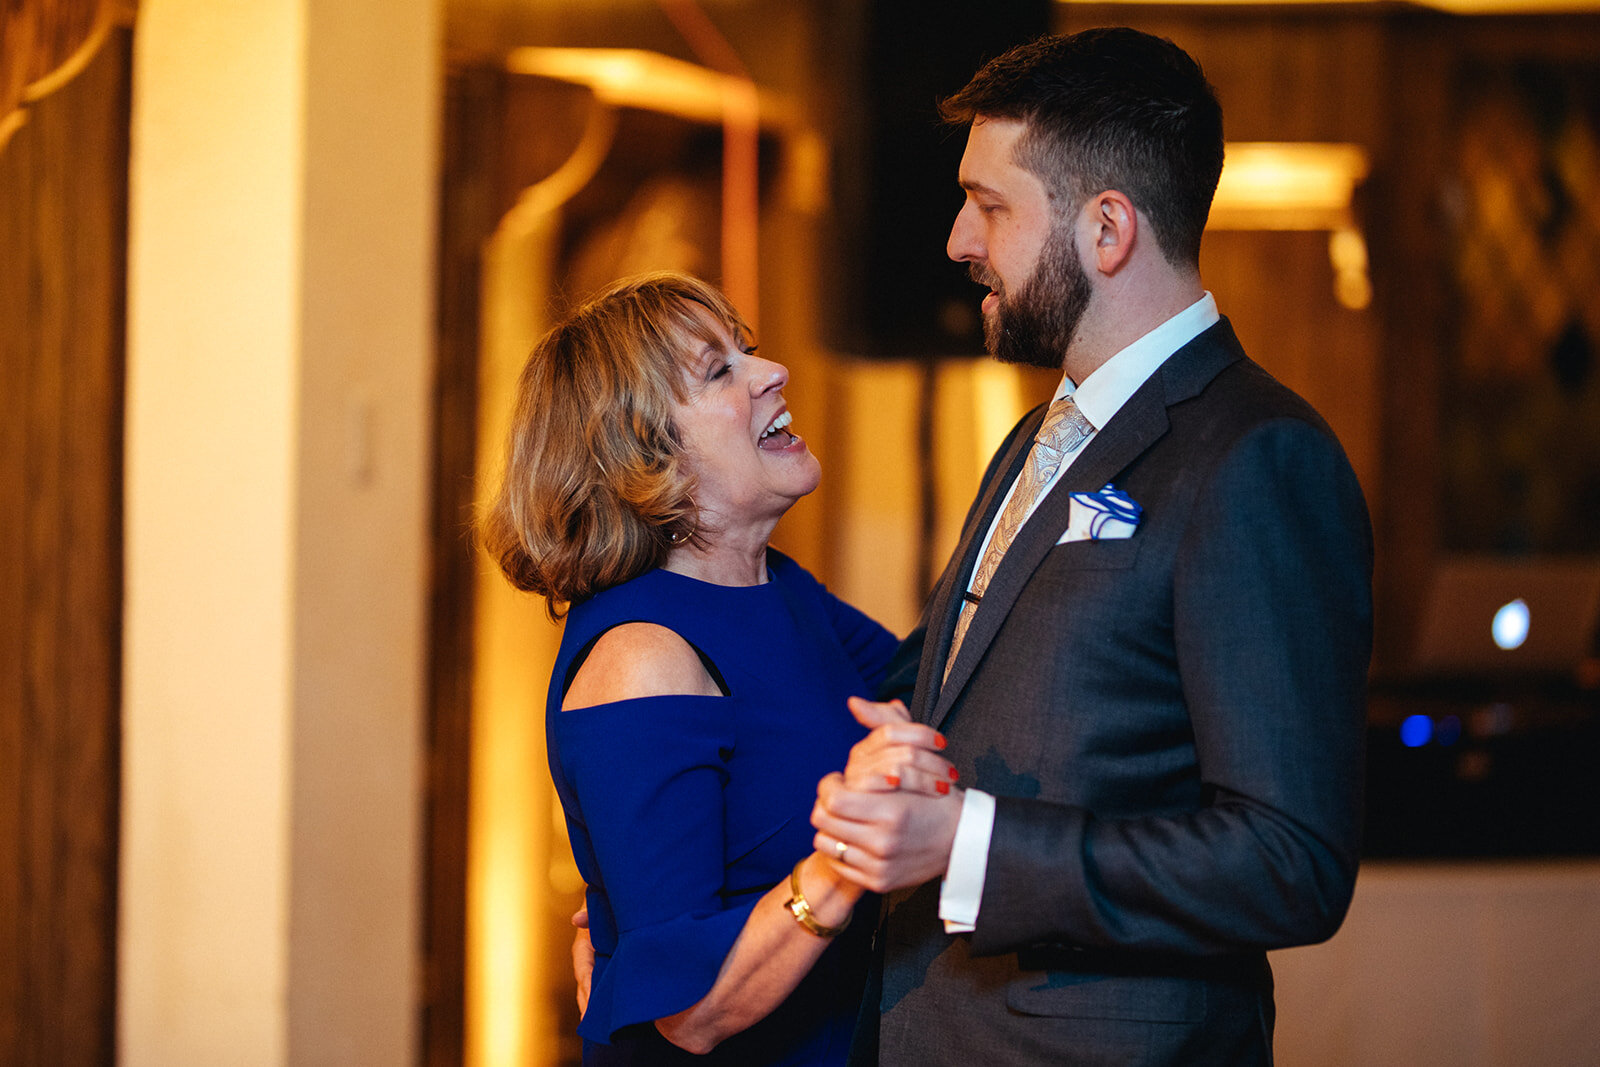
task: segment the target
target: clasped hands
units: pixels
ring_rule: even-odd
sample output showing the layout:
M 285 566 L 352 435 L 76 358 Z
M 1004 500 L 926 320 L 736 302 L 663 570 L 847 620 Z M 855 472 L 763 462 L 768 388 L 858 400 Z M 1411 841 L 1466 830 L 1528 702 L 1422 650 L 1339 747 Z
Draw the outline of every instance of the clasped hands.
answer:
M 878 703 L 851 697 L 849 711 L 872 732 L 853 747 L 845 770 L 822 778 L 810 820 L 815 828 L 814 847 L 841 877 L 876 893 L 917 885 L 944 876 L 963 802 L 954 767 L 939 754 L 945 739 L 929 726 L 913 723 L 902 702 Z M 572 953 L 579 1013 L 586 1010 L 595 959 L 585 907 L 571 917 L 576 930 Z
M 880 703 L 851 697 L 849 711 L 872 732 L 853 747 L 846 768 L 822 778 L 810 820 L 817 831 L 813 845 L 843 878 L 878 893 L 917 885 L 944 876 L 963 803 L 961 791 L 952 787 L 958 776 L 952 764 L 938 753 L 944 746 L 944 737 L 928 726 L 912 722 L 902 702 Z

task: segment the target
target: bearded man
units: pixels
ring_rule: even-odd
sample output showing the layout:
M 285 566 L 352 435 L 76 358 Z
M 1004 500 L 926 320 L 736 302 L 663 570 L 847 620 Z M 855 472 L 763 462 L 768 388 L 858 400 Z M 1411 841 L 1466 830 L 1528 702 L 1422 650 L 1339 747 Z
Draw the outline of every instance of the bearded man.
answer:
M 880 749 L 820 783 L 815 846 L 862 885 L 888 894 L 874 977 L 857 1040 L 858 1062 L 894 1065 L 1054 1064 L 1269 1064 L 1274 1014 L 1267 950 L 1327 939 L 1340 925 L 1353 889 L 1359 846 L 1366 671 L 1371 647 L 1371 533 L 1360 488 L 1332 431 L 1312 409 L 1249 359 L 1199 277 L 1199 244 L 1223 161 L 1222 111 L 1196 63 L 1171 42 L 1113 28 L 1039 40 L 994 59 L 945 105 L 946 118 L 971 127 L 958 178 L 965 195 L 947 249 L 984 287 L 985 334 L 995 357 L 1061 369 L 1055 399 L 1024 417 L 990 463 L 954 554 L 902 656 L 916 670 L 909 717 L 940 731 L 964 788 L 928 798 L 897 790 L 881 759 L 893 726 L 857 747 Z M 869 725 L 894 720 L 896 706 L 860 704 L 854 710 Z

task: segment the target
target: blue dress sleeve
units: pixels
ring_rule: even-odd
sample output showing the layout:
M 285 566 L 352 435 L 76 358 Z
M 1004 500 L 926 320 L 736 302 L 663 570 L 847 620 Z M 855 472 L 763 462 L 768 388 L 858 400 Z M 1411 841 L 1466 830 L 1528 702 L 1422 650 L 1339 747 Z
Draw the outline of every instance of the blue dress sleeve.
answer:
M 816 598 L 835 636 L 867 686 L 869 693 L 877 689 L 884 680 L 899 643 L 894 634 L 863 612 L 834 595 L 816 578 L 792 560 L 773 550 L 774 568 L 786 570 L 797 585 L 805 585 Z
M 876 689 L 884 679 L 890 662 L 899 644 L 894 634 L 861 611 L 819 586 L 829 608 L 830 620 L 841 644 L 871 691 Z
M 616 923 L 618 939 L 614 952 L 598 972 L 579 1034 L 602 1043 L 623 1027 L 672 1015 L 693 1005 L 709 991 L 759 895 L 731 907 L 723 897 L 725 756 L 733 747 L 736 697 L 665 696 L 630 700 L 557 714 L 553 731 L 564 776 L 571 787 L 598 866 L 599 881 Z
M 919 624 L 899 645 L 888 662 L 883 676 L 877 684 L 874 699 L 883 702 L 899 699 L 910 709 L 926 637 L 926 622 Z

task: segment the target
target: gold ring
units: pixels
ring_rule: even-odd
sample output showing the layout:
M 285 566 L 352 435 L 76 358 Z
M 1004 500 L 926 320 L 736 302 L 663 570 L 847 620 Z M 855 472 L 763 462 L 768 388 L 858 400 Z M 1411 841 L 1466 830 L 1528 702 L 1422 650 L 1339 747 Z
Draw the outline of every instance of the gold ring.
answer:
M 849 846 L 843 841 L 836 841 L 835 846 L 836 858 L 839 863 L 846 863 L 846 854 Z

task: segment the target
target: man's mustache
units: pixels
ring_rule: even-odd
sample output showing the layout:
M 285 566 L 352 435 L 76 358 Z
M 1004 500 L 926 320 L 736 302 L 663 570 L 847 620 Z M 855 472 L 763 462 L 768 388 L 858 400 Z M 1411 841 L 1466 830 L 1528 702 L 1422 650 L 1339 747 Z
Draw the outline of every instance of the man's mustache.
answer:
M 998 294 L 1003 295 L 1003 286 L 1000 278 L 994 271 L 985 264 L 974 262 L 969 264 L 969 276 L 974 282 L 987 287 Z

